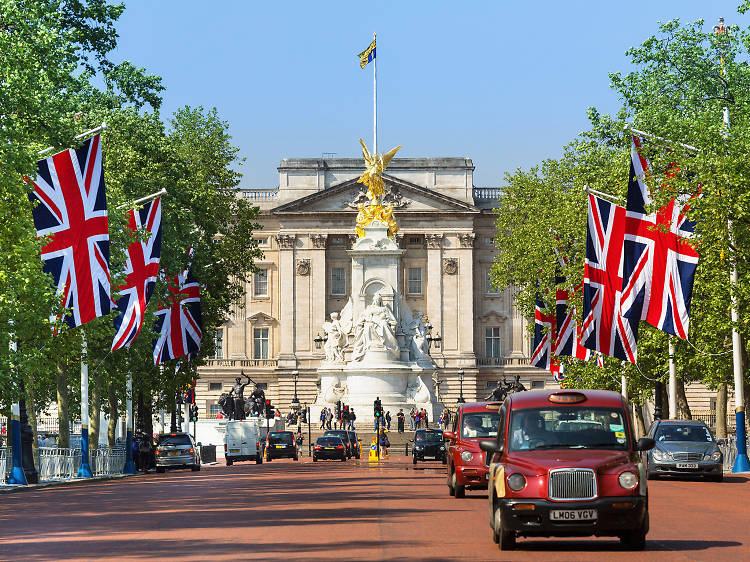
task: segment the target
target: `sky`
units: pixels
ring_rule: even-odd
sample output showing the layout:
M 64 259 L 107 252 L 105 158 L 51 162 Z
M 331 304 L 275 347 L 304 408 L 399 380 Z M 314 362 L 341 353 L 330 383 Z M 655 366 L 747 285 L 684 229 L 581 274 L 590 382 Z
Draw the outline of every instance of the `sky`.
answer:
M 750 16 L 736 13 L 739 0 L 569 1 L 505 2 L 501 1 L 297 2 L 261 2 L 233 0 L 123 0 L 127 8 L 117 25 L 119 40 L 114 61 L 128 60 L 162 77 L 166 87 L 161 114 L 166 118 L 183 105 L 216 107 L 241 154 L 242 188 L 265 188 L 278 186 L 278 165 L 283 158 L 320 158 L 325 153 L 335 153 L 335 157 L 361 157 L 360 136 L 372 148 L 373 124 L 373 64 L 360 70 L 357 54 L 367 47 L 377 32 L 378 150 L 382 153 L 401 143 L 400 157 L 468 157 L 474 161 L 474 186 L 502 186 L 505 174 L 561 155 L 562 146 L 588 127 L 586 108 L 595 106 L 603 113 L 615 113 L 621 104 L 609 85 L 609 73 L 632 71 L 624 52 L 658 32 L 658 23 L 677 18 L 687 23 L 703 18 L 708 29 L 723 15 L 728 24 L 749 26 Z

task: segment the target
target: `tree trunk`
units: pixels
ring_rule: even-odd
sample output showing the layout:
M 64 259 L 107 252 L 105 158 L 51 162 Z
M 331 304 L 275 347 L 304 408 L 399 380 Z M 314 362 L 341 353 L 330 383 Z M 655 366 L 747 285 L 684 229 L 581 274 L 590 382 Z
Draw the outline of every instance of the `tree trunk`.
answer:
M 67 381 L 67 376 L 63 365 L 58 363 L 56 377 L 58 417 L 58 447 L 63 448 L 70 448 L 70 430 L 69 407 L 69 391 Z
M 119 413 L 118 412 L 118 404 L 113 381 L 109 381 L 107 388 L 108 392 L 109 412 L 108 439 L 108 447 L 114 447 L 116 443 L 116 432 Z
M 678 409 L 682 415 L 682 419 L 688 420 L 692 420 L 692 415 L 690 407 L 686 396 L 685 387 L 684 381 L 678 376 L 676 380 L 677 384 L 677 403 Z
M 716 395 L 716 424 L 715 428 L 716 438 L 727 438 L 727 395 L 728 391 L 726 382 L 725 384 L 720 385 Z
M 90 394 L 89 421 L 89 446 L 90 450 L 96 450 L 99 445 L 101 401 L 101 377 L 92 373 L 91 378 L 93 383 L 89 389 Z
M 646 434 L 645 422 L 644 420 L 642 406 L 638 404 L 633 404 L 633 409 L 635 417 L 636 427 L 636 438 L 644 437 Z

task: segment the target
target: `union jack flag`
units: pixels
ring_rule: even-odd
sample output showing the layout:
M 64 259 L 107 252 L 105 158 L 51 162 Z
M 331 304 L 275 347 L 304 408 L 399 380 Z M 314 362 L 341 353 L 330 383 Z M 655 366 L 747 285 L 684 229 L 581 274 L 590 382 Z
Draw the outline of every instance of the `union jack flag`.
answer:
M 168 276 L 168 303 L 163 303 L 156 312 L 157 319 L 154 330 L 161 335 L 153 342 L 153 350 L 154 364 L 158 365 L 168 360 L 176 358 L 199 351 L 202 337 L 202 323 L 200 303 L 200 288 L 198 283 L 187 268 L 177 276 Z
M 102 164 L 100 135 L 96 135 L 85 141 L 77 150 L 69 149 L 37 162 L 37 176 L 34 180 L 23 178 L 34 186 L 28 197 L 33 202 L 38 202 L 33 211 L 34 224 L 39 237 L 48 236 L 52 237 L 41 250 L 44 271 L 52 275 L 53 283 L 61 297 L 62 306 L 70 310 L 63 319 L 71 327 L 80 326 L 111 311 L 109 260 L 109 240 L 107 206 Z
M 576 308 L 573 306 L 568 307 L 569 294 L 568 290 L 556 289 L 556 339 L 554 349 L 554 355 L 559 356 L 570 356 L 585 361 L 589 360 L 592 352 L 581 344 L 581 330 L 577 322 Z
M 674 199 L 655 213 L 647 214 L 646 207 L 653 202 L 645 181 L 650 175 L 650 163 L 641 151 L 642 139 L 633 135 L 625 225 L 622 295 L 622 312 L 626 317 L 645 321 L 662 331 L 687 339 L 690 307 L 694 277 L 698 261 L 698 254 L 688 242 L 694 231 L 695 223 L 686 219 L 681 205 Z
M 586 255 L 584 276 L 583 315 L 581 331 L 581 340 L 584 347 L 604 354 L 635 363 L 637 358 L 637 319 L 628 319 L 622 316 L 620 310 L 622 279 L 621 274 L 623 245 L 625 226 L 625 208 L 590 194 L 589 198 Z
M 148 236 L 146 241 L 137 240 L 129 245 L 127 258 L 125 283 L 117 288 L 121 295 L 117 302 L 117 308 L 121 313 L 114 318 L 115 334 L 112 345 L 112 350 L 131 345 L 139 333 L 143 324 L 145 310 L 151 298 L 159 271 L 161 244 L 161 198 L 156 198 L 137 211 L 132 209 L 128 211 L 128 228 L 139 236 L 141 230 L 147 231 Z
M 530 365 L 536 367 L 549 370 L 551 364 L 553 343 L 555 338 L 555 315 L 544 313 L 545 305 L 538 294 L 536 295 L 535 316 L 535 326 L 532 356 L 530 361 Z

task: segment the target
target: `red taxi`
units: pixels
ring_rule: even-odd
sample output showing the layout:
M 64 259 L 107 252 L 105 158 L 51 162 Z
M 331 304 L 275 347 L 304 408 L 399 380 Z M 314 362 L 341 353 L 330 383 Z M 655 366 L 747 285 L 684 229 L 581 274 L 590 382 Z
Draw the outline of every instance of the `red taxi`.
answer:
M 479 441 L 483 438 L 494 437 L 497 433 L 498 423 L 500 418 L 499 409 L 502 403 L 496 402 L 480 402 L 478 403 L 467 403 L 460 406 L 443 435 L 448 442 L 447 475 L 447 482 L 449 494 L 458 498 L 464 498 L 466 489 L 487 489 L 488 465 L 488 455 L 479 448 Z
M 490 524 L 495 542 L 503 549 L 515 548 L 517 536 L 618 536 L 625 547 L 643 550 L 649 526 L 646 471 L 638 452 L 653 449 L 654 441 L 648 437 L 635 441 L 628 407 L 622 396 L 616 392 L 593 390 L 564 390 L 560 391 L 529 391 L 510 395 L 499 410 L 500 422 L 495 438 L 482 440 L 479 445 L 490 457 L 488 491 Z

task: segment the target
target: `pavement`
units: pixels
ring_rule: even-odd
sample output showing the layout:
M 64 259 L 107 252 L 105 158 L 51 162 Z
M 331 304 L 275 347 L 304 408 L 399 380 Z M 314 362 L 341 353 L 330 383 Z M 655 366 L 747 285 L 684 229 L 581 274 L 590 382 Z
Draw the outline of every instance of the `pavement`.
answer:
M 151 559 L 175 558 L 189 560 L 224 559 L 306 560 L 319 559 L 372 560 L 530 560 L 654 560 L 750 559 L 747 523 L 750 519 L 750 479 L 745 476 L 727 476 L 723 483 L 660 480 L 649 482 L 651 525 L 646 552 L 624 552 L 616 539 L 520 539 L 517 551 L 501 552 L 492 541 L 487 519 L 486 492 L 468 492 L 464 500 L 448 497 L 444 467 L 439 463 L 421 463 L 414 467 L 409 457 L 393 457 L 379 464 L 360 461 L 312 463 L 306 456 L 298 462 L 284 459 L 262 464 L 238 463 L 229 468 L 218 463 L 194 473 L 187 470 L 32 489 L 3 496 L 0 506 L 0 560 Z

